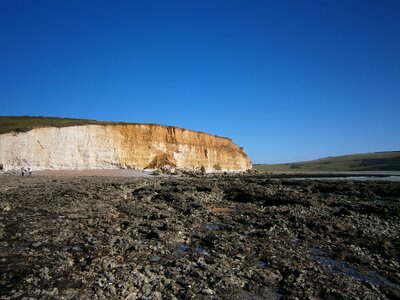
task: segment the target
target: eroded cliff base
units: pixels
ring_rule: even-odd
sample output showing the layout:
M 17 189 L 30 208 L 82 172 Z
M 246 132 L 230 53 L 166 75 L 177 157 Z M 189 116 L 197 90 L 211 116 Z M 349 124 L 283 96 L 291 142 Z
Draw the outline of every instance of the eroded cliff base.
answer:
M 179 299 L 303 299 L 307 298 L 350 299 L 396 299 L 400 297 L 399 248 L 400 183 L 383 182 L 335 182 L 272 180 L 264 176 L 234 176 L 125 178 L 91 177 L 2 177 L 0 183 L 0 299 L 22 299 L 29 296 L 38 299 Z

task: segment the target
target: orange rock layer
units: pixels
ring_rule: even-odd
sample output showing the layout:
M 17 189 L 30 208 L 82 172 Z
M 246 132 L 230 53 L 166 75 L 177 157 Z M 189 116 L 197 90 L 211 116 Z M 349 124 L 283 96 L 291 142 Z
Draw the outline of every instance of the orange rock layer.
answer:
M 155 168 L 167 165 L 180 168 L 193 169 L 204 167 L 207 171 L 218 170 L 228 170 L 235 171 L 251 169 L 251 162 L 243 150 L 227 138 L 219 137 L 204 133 L 187 130 L 180 128 L 155 125 L 133 124 L 125 125 L 109 125 L 115 133 L 114 135 L 114 145 L 121 149 L 120 160 L 121 164 L 131 168 Z
M 199 132 L 173 127 L 148 124 L 101 124 L 64 127 L 48 127 L 38 128 L 22 133 L 9 133 L 0 135 L 0 164 L 4 164 L 8 168 L 30 167 L 34 170 L 47 169 L 101 169 L 124 168 L 152 169 L 167 166 L 185 169 L 204 169 L 208 171 L 242 171 L 251 169 L 251 162 L 243 149 L 234 144 L 230 139 Z

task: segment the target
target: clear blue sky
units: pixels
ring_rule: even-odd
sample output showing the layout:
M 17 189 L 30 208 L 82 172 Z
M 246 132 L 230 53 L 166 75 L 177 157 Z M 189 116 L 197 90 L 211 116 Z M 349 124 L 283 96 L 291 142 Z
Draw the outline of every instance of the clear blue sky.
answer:
M 390 150 L 400 150 L 400 1 L 336 0 L 300 1 L 206 0 L 164 1 L 143 0 L 137 1 L 60 1 L 1 0 L 0 5 L 0 115 L 41 115 L 117 121 L 157 123 L 182 127 L 230 137 L 245 149 L 255 163 L 287 162 L 350 153 Z

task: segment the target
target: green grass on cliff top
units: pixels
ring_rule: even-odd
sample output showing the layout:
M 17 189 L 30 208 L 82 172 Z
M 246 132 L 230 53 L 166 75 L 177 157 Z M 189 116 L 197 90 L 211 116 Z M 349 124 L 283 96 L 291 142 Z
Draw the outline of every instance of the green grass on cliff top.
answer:
M 344 171 L 342 172 L 351 171 L 400 171 L 400 151 L 394 151 L 392 152 L 381 152 L 340 156 L 323 158 L 315 160 L 302 162 L 279 164 L 254 164 L 253 168 L 260 171 L 275 172 L 337 172 Z
M 67 118 L 52 117 L 34 116 L 0 116 L 0 134 L 3 134 L 13 132 L 26 132 L 35 128 L 42 127 L 63 127 L 85 125 L 95 125 L 118 124 L 143 124 L 145 123 L 136 123 L 116 122 L 102 121 L 81 119 Z M 163 126 L 168 127 L 178 128 L 180 127 L 162 125 L 156 124 L 145 124 L 147 125 Z M 207 133 L 206 134 L 213 136 L 231 140 L 230 138 L 219 136 Z M 182 128 L 180 129 L 192 131 L 191 130 Z M 204 133 L 205 132 L 195 131 L 196 132 Z
M 38 127 L 61 127 L 82 125 L 97 124 L 103 124 L 108 122 L 101 122 L 94 120 L 87 120 L 67 118 L 45 117 L 15 116 L 0 116 L 0 134 L 12 132 L 25 132 Z

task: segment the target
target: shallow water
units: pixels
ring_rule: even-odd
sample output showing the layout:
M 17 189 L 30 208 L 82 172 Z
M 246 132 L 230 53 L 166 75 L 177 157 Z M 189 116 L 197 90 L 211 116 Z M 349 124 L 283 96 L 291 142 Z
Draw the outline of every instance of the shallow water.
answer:
M 266 259 L 258 259 L 257 262 L 257 267 L 260 268 L 267 268 L 269 265 Z
M 353 266 L 347 262 L 342 260 L 332 258 L 324 251 L 317 248 L 312 249 L 313 254 L 312 258 L 319 262 L 323 265 L 329 267 L 331 272 L 337 274 L 347 276 L 360 281 L 370 283 L 377 286 L 388 286 L 400 290 L 400 285 L 392 282 L 387 278 L 375 271 L 370 270 L 366 270 L 366 272 L 362 273 Z
M 207 254 L 208 253 L 207 249 L 200 247 L 198 247 L 193 250 L 197 253 L 202 253 Z
M 153 257 L 152 257 L 151 261 L 154 262 L 158 262 L 162 259 L 161 256 L 155 256 Z
M 220 225 L 216 224 L 205 224 L 205 229 L 209 231 L 217 231 L 222 229 Z
M 181 243 L 179 244 L 175 247 L 176 256 L 178 257 L 182 257 L 190 248 L 190 246 L 186 244 Z

